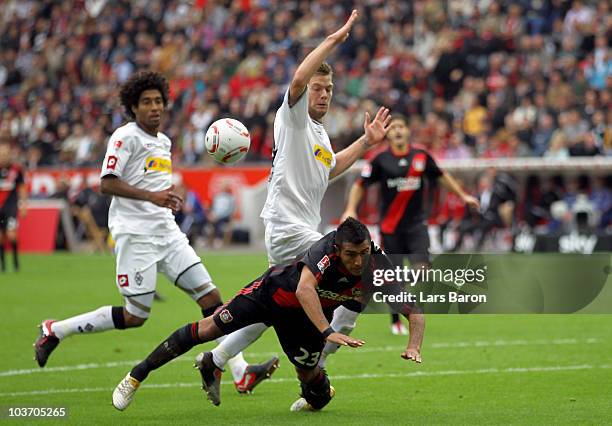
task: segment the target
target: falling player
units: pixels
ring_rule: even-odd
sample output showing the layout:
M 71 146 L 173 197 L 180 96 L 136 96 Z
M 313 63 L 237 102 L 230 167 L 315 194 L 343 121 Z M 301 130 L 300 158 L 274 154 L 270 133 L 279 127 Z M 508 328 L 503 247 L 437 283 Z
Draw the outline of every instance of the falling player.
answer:
M 311 247 L 300 259 L 280 267 L 271 267 L 260 277 L 243 288 L 236 296 L 213 315 L 178 329 L 149 354 L 143 361 L 136 365 L 116 387 L 112 396 L 113 405 L 120 410 L 127 408 L 141 384 L 149 374 L 199 344 L 207 342 L 255 323 L 261 322 L 274 328 L 283 350 L 294 365 L 304 398 L 309 409 L 319 410 L 329 403 L 335 393 L 325 372 L 318 364 L 325 342 L 359 348 L 364 342 L 336 331 L 328 323 L 334 310 L 346 299 L 365 305 L 371 292 L 367 272 L 382 265 L 377 263 L 382 253 L 372 242 L 370 235 L 364 224 L 350 217 L 335 230 L 324 236 Z M 407 347 L 400 356 L 405 359 L 421 363 L 420 351 L 424 330 L 424 316 L 413 312 L 414 306 L 402 305 L 400 310 L 410 321 L 410 336 Z M 200 370 L 204 387 L 218 386 L 218 374 L 211 352 L 198 354 L 196 365 Z M 215 406 L 221 403 L 212 392 L 208 395 Z M 387 262 L 381 267 L 387 267 L 391 264 Z M 379 254 L 376 259 L 371 254 Z

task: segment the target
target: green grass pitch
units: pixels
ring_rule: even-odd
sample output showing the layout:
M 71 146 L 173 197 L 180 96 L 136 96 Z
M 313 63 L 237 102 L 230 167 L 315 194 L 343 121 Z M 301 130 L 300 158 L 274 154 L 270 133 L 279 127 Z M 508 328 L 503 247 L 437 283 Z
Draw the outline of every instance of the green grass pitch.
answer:
M 7 407 L 68 407 L 69 417 L 58 424 L 276 424 L 461 424 L 474 423 L 513 424 L 608 423 L 612 417 L 610 394 L 612 339 L 611 315 L 428 316 L 422 366 L 406 362 L 399 357 L 407 338 L 390 335 L 387 315 L 370 315 L 360 318 L 354 335 L 367 341 L 363 349 L 343 349 L 327 363 L 336 398 L 320 413 L 290 413 L 289 408 L 300 390 L 291 365 L 281 352 L 273 331 L 269 331 L 244 354 L 249 361 L 260 362 L 277 353 L 282 365 L 271 380 L 262 383 L 251 396 L 239 396 L 234 390 L 229 372 L 224 377 L 221 406 L 215 407 L 206 401 L 199 387 L 199 375 L 191 367 L 194 355 L 212 344 L 202 345 L 151 375 L 126 412 L 117 412 L 110 404 L 112 390 L 136 361 L 147 355 L 158 343 L 178 327 L 199 318 L 199 308 L 187 297 L 160 276 L 158 286 L 167 301 L 155 302 L 151 317 L 143 328 L 72 337 L 61 343 L 43 371 L 33 361 L 32 345 L 37 333 L 36 325 L 44 318 L 63 318 L 104 306 L 123 303 L 114 285 L 114 259 L 110 256 L 57 254 L 52 256 L 22 256 L 22 272 L 0 274 L 1 325 L 0 330 L 0 405 L 5 422 Z M 202 257 L 225 299 L 264 270 L 266 262 L 264 254 L 206 254 Z M 38 424 L 41 420 L 10 420 L 16 424 Z M 44 424 L 56 423 L 45 419 Z

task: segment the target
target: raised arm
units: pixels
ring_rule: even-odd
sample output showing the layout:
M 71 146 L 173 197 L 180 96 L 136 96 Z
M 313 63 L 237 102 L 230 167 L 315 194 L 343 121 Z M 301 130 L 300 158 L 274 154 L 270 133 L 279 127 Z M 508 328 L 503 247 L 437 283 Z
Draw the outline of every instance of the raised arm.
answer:
M 308 83 L 319 67 L 335 47 L 345 41 L 348 37 L 350 31 L 355 21 L 359 16 L 357 11 L 353 10 L 347 22 L 338 30 L 334 33 L 326 37 L 324 41 L 308 54 L 305 59 L 301 62 L 296 71 L 291 82 L 289 90 L 289 105 L 292 106 L 298 101 L 305 89 Z
M 310 320 L 321 333 L 326 336 L 326 341 L 345 346 L 358 347 L 364 344 L 363 340 L 354 339 L 341 333 L 333 331 L 323 312 L 316 290 L 318 283 L 315 277 L 308 267 L 304 266 L 302 270 L 299 283 L 296 292 L 296 296 L 306 314 Z
M 365 113 L 364 124 L 364 135 L 359 138 L 348 147 L 336 154 L 336 164 L 330 175 L 330 180 L 341 174 L 349 168 L 359 159 L 360 159 L 369 148 L 381 142 L 384 138 L 388 130 L 389 124 L 391 120 L 391 116 L 388 108 L 382 107 L 378 110 L 374 120 L 370 122 L 370 116 L 368 112 Z

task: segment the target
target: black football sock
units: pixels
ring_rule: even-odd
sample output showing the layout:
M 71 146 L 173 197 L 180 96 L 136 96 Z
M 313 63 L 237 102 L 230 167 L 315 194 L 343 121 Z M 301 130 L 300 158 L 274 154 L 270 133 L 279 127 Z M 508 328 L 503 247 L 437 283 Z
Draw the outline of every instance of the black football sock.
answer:
M 400 317 L 399 314 L 395 313 L 392 313 L 391 316 L 391 322 L 392 324 L 396 323 L 400 321 Z
M 111 314 L 113 323 L 115 328 L 121 330 L 126 329 L 125 319 L 124 314 L 124 308 L 120 306 L 114 306 L 111 310 Z
M 19 270 L 18 245 L 16 239 L 15 241 L 11 241 L 11 244 L 13 256 L 13 260 L 14 270 L 17 271 Z
M 185 353 L 201 342 L 198 336 L 198 322 L 188 324 L 172 333 L 170 336 L 148 355 L 147 358 L 133 368 L 130 373 L 131 377 L 141 381 L 145 380 L 149 373 Z
M 3 273 L 5 270 L 5 258 L 4 241 L 0 239 L 0 269 Z

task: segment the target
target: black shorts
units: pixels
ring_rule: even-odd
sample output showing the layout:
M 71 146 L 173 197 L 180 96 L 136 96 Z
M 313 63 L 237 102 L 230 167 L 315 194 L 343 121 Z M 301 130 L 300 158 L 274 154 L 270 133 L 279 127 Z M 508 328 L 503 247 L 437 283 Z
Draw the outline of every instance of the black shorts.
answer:
M 418 223 L 393 234 L 381 234 L 384 252 L 391 255 L 398 254 L 404 254 L 409 260 L 412 265 L 416 263 L 430 263 L 429 247 L 430 242 L 426 224 Z
M 281 309 L 273 305 L 266 291 L 258 287 L 252 288 L 258 282 L 253 282 L 246 287 L 235 297 L 216 312 L 213 317 L 214 322 L 226 335 L 252 324 L 262 322 L 268 326 L 274 327 L 278 339 L 286 355 L 295 366 L 304 369 L 314 369 L 317 365 L 326 340 L 310 320 L 302 309 Z M 329 321 L 332 312 L 326 312 Z
M 17 217 L 16 213 L 8 212 L 4 209 L 0 209 L 0 231 L 4 232 L 8 230 L 11 231 L 15 230 L 17 227 Z

